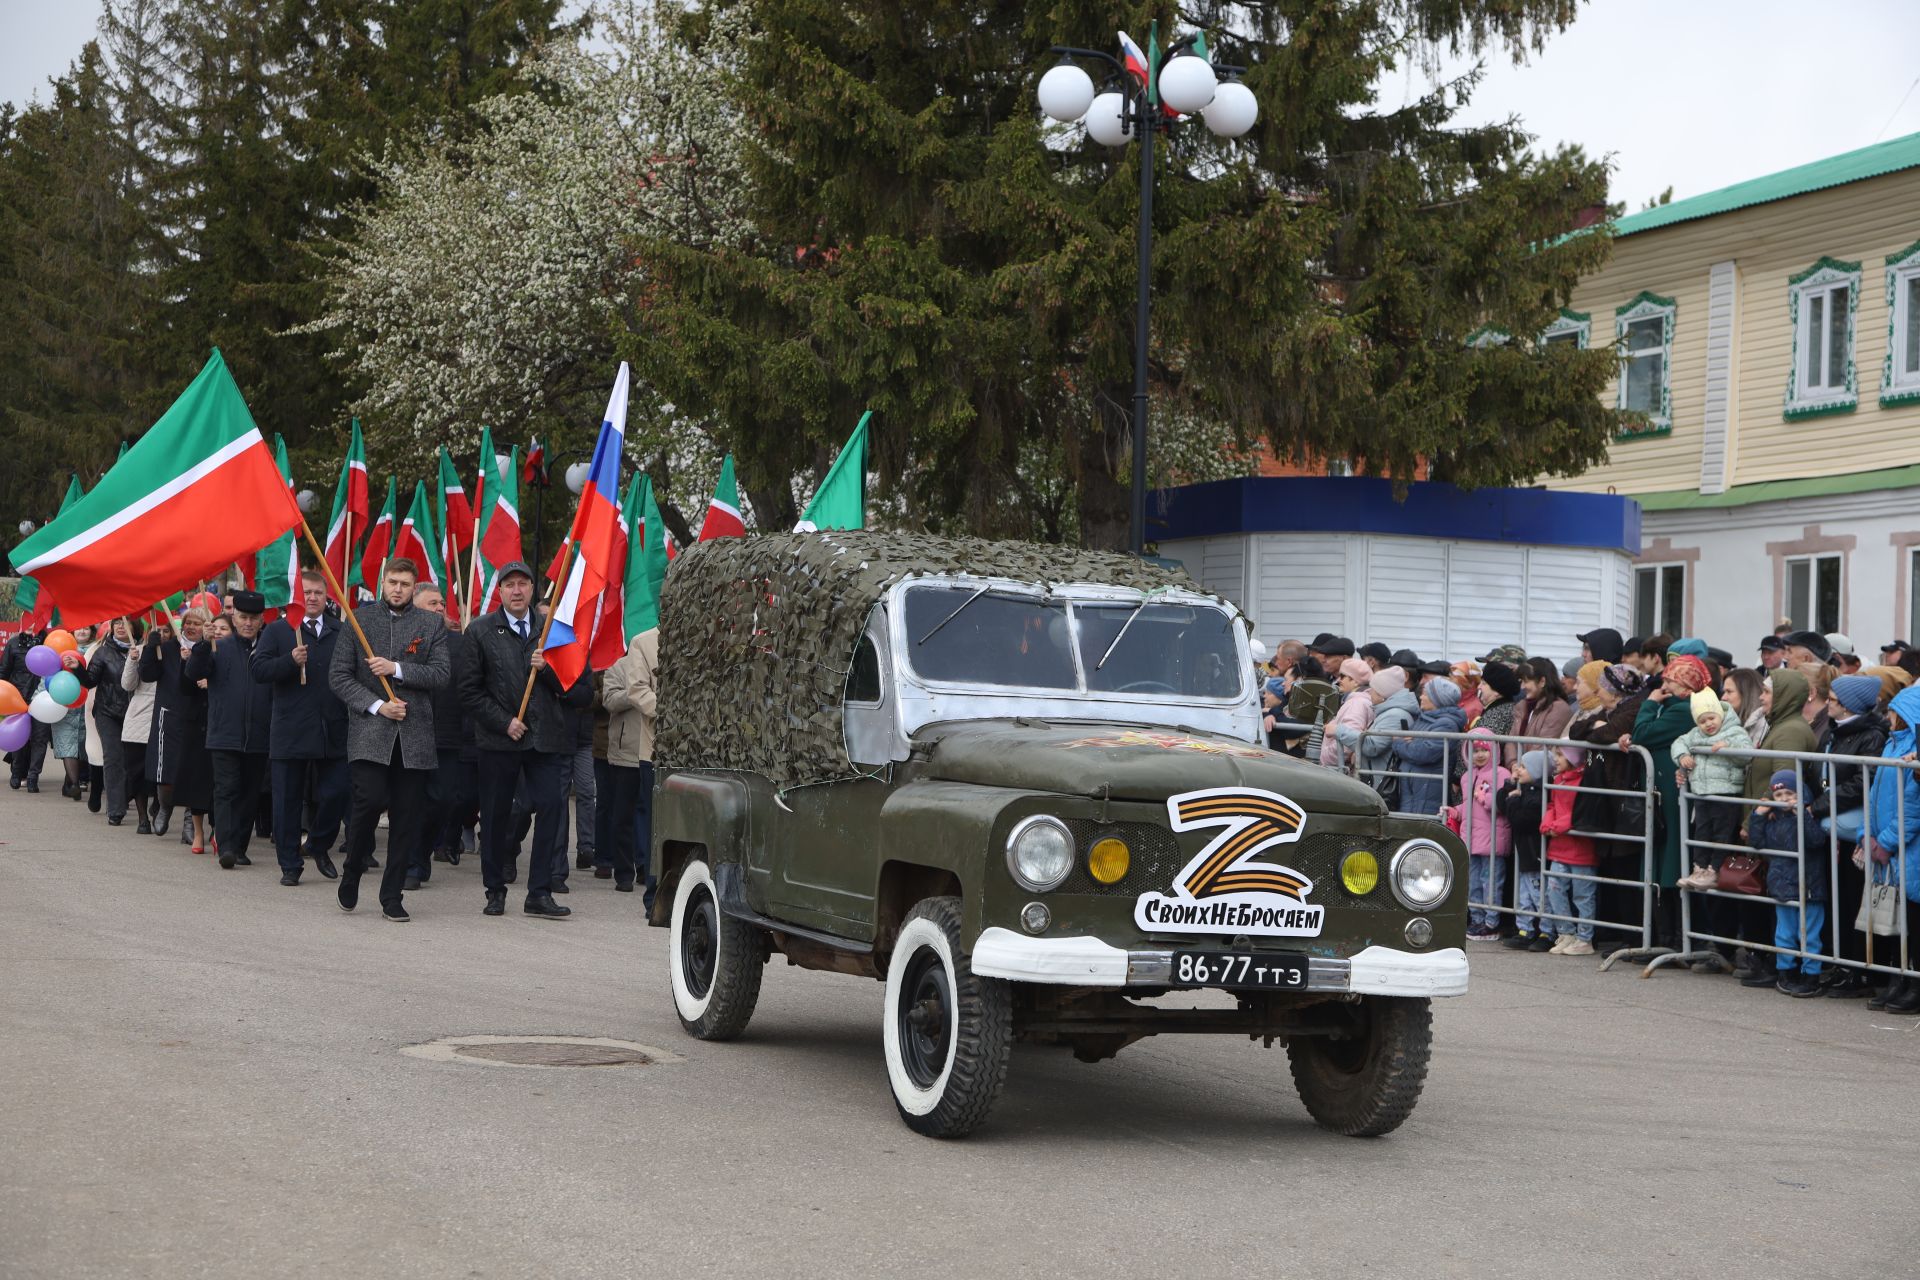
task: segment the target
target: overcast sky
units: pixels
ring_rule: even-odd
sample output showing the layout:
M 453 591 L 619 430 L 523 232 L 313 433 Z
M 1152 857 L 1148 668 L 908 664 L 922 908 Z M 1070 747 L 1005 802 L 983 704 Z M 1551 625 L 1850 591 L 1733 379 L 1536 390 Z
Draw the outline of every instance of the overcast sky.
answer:
M 1571 29 L 1551 39 L 1545 52 L 1517 68 L 1497 54 L 1463 119 L 1475 122 L 1517 115 L 1544 145 L 1575 141 L 1616 164 L 1612 197 L 1633 210 L 1671 184 L 1678 199 L 1920 129 L 1920 0 L 1591 0 Z M 45 79 L 62 72 L 92 32 L 99 0 L 0 0 L 0 101 L 45 95 Z M 1429 77 L 1411 68 L 1382 84 L 1382 106 L 1392 107 L 1427 88 Z

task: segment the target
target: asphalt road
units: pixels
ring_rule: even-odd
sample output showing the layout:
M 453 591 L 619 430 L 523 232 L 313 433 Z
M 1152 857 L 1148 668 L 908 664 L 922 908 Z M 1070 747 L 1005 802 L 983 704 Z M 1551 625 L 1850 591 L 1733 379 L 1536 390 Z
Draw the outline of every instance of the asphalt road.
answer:
M 879 984 L 775 966 L 747 1039 L 710 1046 L 683 1037 L 667 996 L 664 931 L 643 927 L 637 898 L 576 874 L 569 922 L 485 917 L 476 862 L 440 869 L 405 927 L 337 911 L 327 882 L 280 888 L 269 853 L 230 873 L 175 843 L 111 829 L 58 795 L 0 796 L 0 1276 L 946 1276 L 1809 1277 L 1911 1274 L 1920 1238 L 1920 1019 L 1869 1015 L 1858 1002 L 1796 1001 L 1705 976 L 1595 971 L 1594 962 L 1476 949 L 1472 995 L 1439 1004 L 1436 1062 L 1419 1110 L 1397 1135 L 1367 1142 L 1314 1129 L 1292 1092 L 1282 1052 L 1224 1039 L 1151 1040 L 1095 1067 L 1050 1050 L 1017 1049 L 1008 1087 L 987 1129 L 959 1144 L 918 1139 L 895 1119 L 879 1052 Z M 643 1067 L 540 1070 L 402 1055 L 419 1041 L 476 1033 L 617 1036 L 670 1052 L 681 1060 Z

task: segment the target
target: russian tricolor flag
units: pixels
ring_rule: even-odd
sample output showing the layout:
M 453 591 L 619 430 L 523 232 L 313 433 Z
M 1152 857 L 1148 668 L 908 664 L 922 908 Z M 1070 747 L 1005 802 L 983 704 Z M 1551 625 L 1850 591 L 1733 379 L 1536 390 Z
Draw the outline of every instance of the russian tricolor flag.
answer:
M 590 647 L 604 591 L 621 580 L 625 536 L 619 506 L 619 474 L 623 450 L 630 377 L 628 365 L 622 361 L 598 438 L 569 539 L 573 552 L 548 634 L 545 651 L 549 665 L 564 686 L 571 686 L 588 667 Z

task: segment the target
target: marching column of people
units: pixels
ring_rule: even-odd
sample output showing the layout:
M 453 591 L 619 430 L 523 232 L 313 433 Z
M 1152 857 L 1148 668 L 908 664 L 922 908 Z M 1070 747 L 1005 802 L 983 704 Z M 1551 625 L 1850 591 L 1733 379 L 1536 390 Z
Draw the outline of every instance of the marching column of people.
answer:
M 254 835 L 272 840 L 284 887 L 298 887 L 308 863 L 336 885 L 339 907 L 354 912 L 365 872 L 381 870 L 378 900 L 385 920 L 407 921 L 406 894 L 431 882 L 435 862 L 456 866 L 478 831 L 485 915 L 504 915 L 506 886 L 519 878 L 516 807 L 532 826 L 524 911 L 530 918 L 565 919 L 572 911 L 554 900 L 569 867 L 569 807 L 576 807 L 578 856 L 619 891 L 654 890 L 648 859 L 657 632 L 637 637 L 615 669 L 562 686 L 545 660 L 532 571 L 522 562 L 505 567 L 498 608 L 463 628 L 435 584 L 418 582 L 414 563 L 398 557 L 386 562 L 379 596 L 344 621 L 331 604 L 322 574 L 301 574 L 301 608 L 263 625 L 267 605 L 258 591 L 234 590 L 218 618 L 196 606 L 151 627 L 143 619 L 116 619 L 96 636 L 81 627 L 62 662 L 89 694 L 51 727 L 37 719 L 28 742 L 8 756 L 12 788 L 35 794 L 49 752 L 62 763 L 62 792 L 120 828 L 132 808 L 139 835 L 177 835 L 195 854 L 212 852 L 223 869 L 247 867 Z M 25 664 L 46 633 L 21 632 L 0 650 L 0 674 L 29 698 L 44 683 Z M 382 820 L 388 826 L 387 859 L 374 856 Z

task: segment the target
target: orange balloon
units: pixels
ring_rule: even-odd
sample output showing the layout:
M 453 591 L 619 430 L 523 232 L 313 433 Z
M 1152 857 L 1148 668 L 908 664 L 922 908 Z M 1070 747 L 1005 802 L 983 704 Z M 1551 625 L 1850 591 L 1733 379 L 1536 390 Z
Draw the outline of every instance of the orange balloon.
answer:
M 27 710 L 28 704 L 14 685 L 10 681 L 0 680 L 0 716 L 17 714 Z
M 79 647 L 77 641 L 71 632 L 64 629 L 56 629 L 49 632 L 42 643 L 58 652 L 68 652 L 77 651 Z

